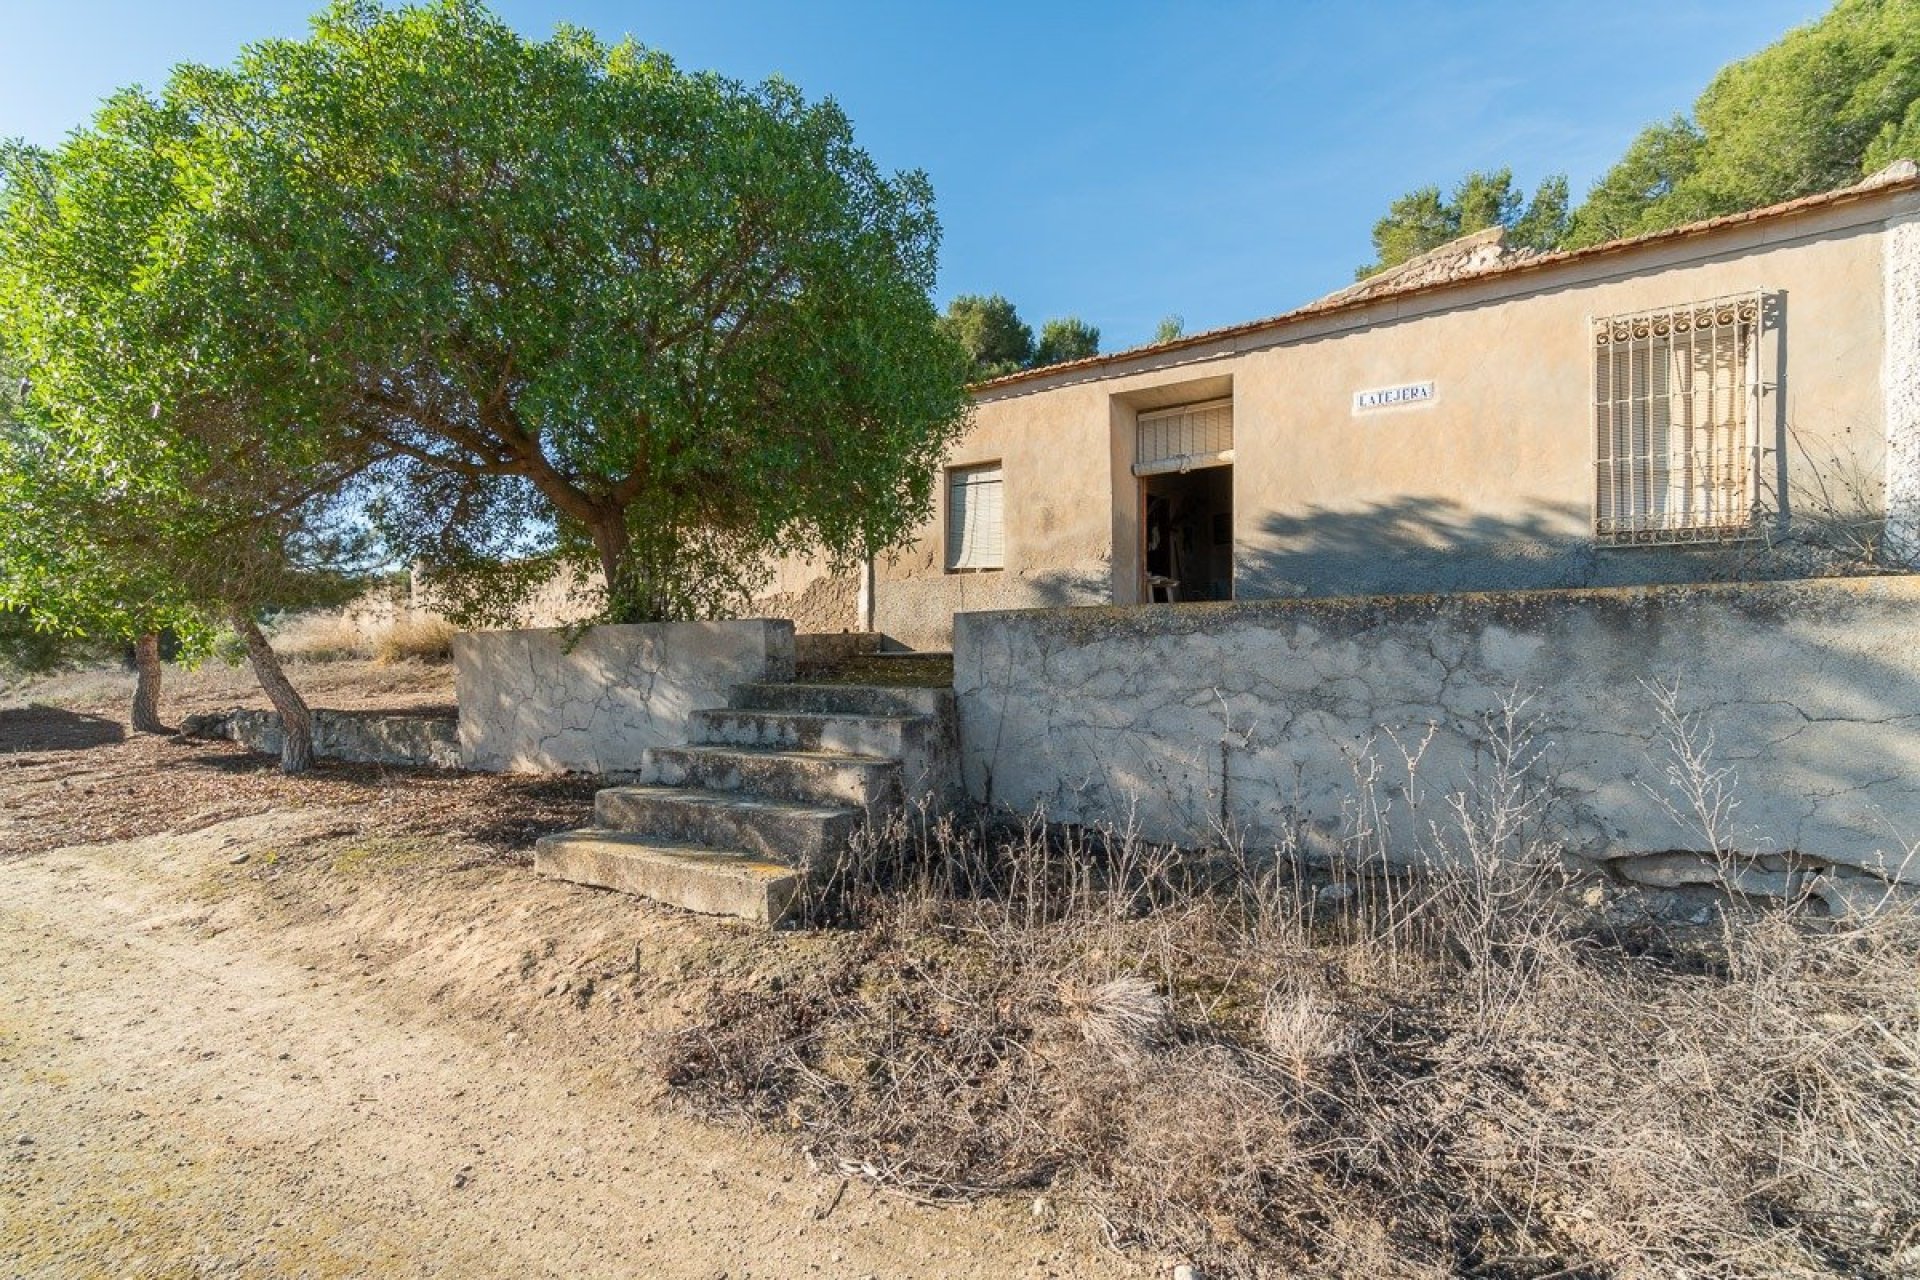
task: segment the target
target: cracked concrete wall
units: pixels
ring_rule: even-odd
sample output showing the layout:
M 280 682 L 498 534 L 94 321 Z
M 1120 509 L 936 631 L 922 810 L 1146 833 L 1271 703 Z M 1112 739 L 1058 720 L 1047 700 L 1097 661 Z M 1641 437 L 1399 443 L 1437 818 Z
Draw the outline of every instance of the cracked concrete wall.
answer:
M 1364 792 L 1385 800 L 1393 851 L 1414 857 L 1434 821 L 1448 821 L 1445 796 L 1487 776 L 1489 718 L 1517 691 L 1541 758 L 1532 772 L 1552 790 L 1552 829 L 1573 856 L 1595 862 L 1703 848 L 1705 840 L 1666 812 L 1668 754 L 1647 682 L 1676 683 L 1680 708 L 1698 711 L 1715 736 L 1715 759 L 1738 773 L 1737 841 L 1744 853 L 1809 856 L 1859 868 L 1899 867 L 1920 824 L 1920 576 L 1773 583 L 1337 599 L 962 615 L 955 623 L 956 681 L 964 772 L 970 798 L 1067 823 L 1133 825 L 1149 839 L 1204 846 L 1225 826 L 1269 846 L 1290 833 L 1323 850 L 1334 848 Z M 1426 743 L 1411 777 L 1402 754 Z M 1900 874 L 1920 884 L 1920 857 Z M 1385 771 L 1367 788 L 1358 781 L 1376 766 Z
M 1886 458 L 1887 547 L 1890 559 L 1911 566 L 1920 565 L 1920 214 L 1889 222 L 1885 248 L 1885 307 L 1887 318 L 1887 341 L 1883 379 L 1886 402 L 1887 443 Z
M 601 773 L 638 770 L 647 747 L 684 745 L 690 713 L 723 706 L 731 687 L 746 682 L 792 679 L 794 668 L 794 629 L 790 621 L 758 619 L 591 627 L 577 634 L 558 629 L 462 633 L 453 642 L 462 757 L 466 767 L 488 771 Z

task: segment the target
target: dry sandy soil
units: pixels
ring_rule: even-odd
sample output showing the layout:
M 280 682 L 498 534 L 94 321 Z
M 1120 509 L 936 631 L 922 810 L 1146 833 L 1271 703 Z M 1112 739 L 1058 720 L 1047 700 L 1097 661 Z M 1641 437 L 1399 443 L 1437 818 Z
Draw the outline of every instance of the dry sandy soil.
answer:
M 0 1276 L 586 1276 L 741 1277 L 1130 1276 L 1151 1272 L 1108 1251 L 1075 1215 L 1022 1202 L 931 1208 L 813 1166 L 802 1136 L 718 1130 L 671 1109 L 649 1055 L 653 1038 L 693 1017 L 717 983 L 802 970 L 842 941 L 826 934 L 771 934 L 535 879 L 524 863 L 533 833 L 581 821 L 591 789 L 580 782 L 422 775 L 324 765 L 311 780 L 286 780 L 232 746 L 130 737 L 122 725 L 126 679 L 114 672 L 41 684 L 0 699 Z M 446 701 L 444 676 L 429 669 L 357 673 L 303 673 L 317 706 L 430 705 Z M 174 680 L 168 715 L 241 701 L 242 685 Z

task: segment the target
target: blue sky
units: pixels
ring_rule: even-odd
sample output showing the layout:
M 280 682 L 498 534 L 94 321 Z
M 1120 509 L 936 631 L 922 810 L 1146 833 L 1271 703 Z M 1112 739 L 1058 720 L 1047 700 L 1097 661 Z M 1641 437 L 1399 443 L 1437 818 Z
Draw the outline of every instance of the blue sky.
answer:
M 1033 322 L 1073 312 L 1101 327 L 1106 350 L 1146 340 L 1161 315 L 1182 314 L 1190 331 L 1270 315 L 1342 285 L 1370 254 L 1368 230 L 1393 196 L 1425 183 L 1447 184 L 1471 168 L 1509 165 L 1528 188 L 1551 171 L 1567 171 L 1577 198 L 1645 123 L 1685 110 L 1717 68 L 1823 12 L 1824 0 L 1545 0 L 1499 2 L 1085 4 L 775 3 L 770 0 L 498 0 L 495 10 L 525 33 L 544 36 L 560 20 L 638 38 L 693 66 L 754 81 L 776 73 L 847 108 L 862 142 L 884 166 L 925 168 L 933 179 L 945 232 L 939 293 L 1002 292 Z M 0 0 L 0 132 L 50 144 L 86 119 L 103 96 L 124 83 L 158 85 L 179 61 L 225 62 L 249 39 L 301 33 L 315 4 L 256 0 Z

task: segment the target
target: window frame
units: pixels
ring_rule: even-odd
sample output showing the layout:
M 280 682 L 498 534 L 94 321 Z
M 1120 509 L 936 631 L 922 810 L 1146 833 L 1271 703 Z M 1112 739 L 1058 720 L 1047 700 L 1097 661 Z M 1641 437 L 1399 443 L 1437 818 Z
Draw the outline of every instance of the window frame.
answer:
M 975 574 L 1004 572 L 1006 565 L 1006 479 L 1003 461 L 999 458 L 950 465 L 943 469 L 942 498 L 942 571 L 947 574 Z M 953 495 L 962 475 L 990 471 L 997 473 L 999 490 L 1000 553 L 998 563 L 987 565 L 961 565 L 954 563 L 955 533 L 954 524 L 955 514 Z
M 1762 535 L 1766 488 L 1762 471 L 1765 449 L 1760 426 L 1762 400 L 1768 387 L 1762 367 L 1769 295 L 1762 288 L 1674 305 L 1589 317 L 1587 429 L 1589 464 L 1590 534 L 1601 548 L 1667 547 L 1749 541 Z M 1702 327 L 1734 326 L 1737 370 L 1729 389 L 1739 393 L 1744 436 L 1727 444 L 1724 476 L 1740 478 L 1700 487 L 1693 481 L 1676 491 L 1671 462 L 1686 457 L 1688 476 L 1700 455 L 1698 448 L 1675 450 L 1673 405 L 1684 397 L 1688 405 L 1686 431 L 1721 431 L 1710 410 L 1704 428 L 1693 419 L 1700 392 L 1689 376 L 1685 390 L 1656 391 L 1650 378 L 1644 394 L 1635 388 L 1631 364 L 1627 373 L 1630 395 L 1623 400 L 1601 395 L 1601 366 L 1623 342 L 1663 342 L 1671 377 L 1674 333 L 1695 333 Z M 1627 405 L 1625 428 L 1629 438 L 1644 431 L 1649 441 L 1645 507 L 1639 503 L 1640 478 L 1633 471 L 1638 450 L 1625 454 L 1631 509 L 1622 517 L 1616 498 L 1611 512 L 1605 499 L 1620 492 L 1621 453 L 1603 450 L 1603 438 L 1617 444 L 1622 429 L 1618 406 Z M 1660 509 L 1680 492 L 1690 504 L 1697 493 L 1707 493 L 1709 509 L 1715 495 L 1745 502 L 1745 510 L 1736 516 L 1697 518 L 1684 523 L 1666 523 Z M 1662 473 L 1650 444 L 1659 429 L 1654 406 L 1667 401 L 1665 469 Z M 1707 404 L 1711 406 L 1719 389 L 1708 369 Z M 1608 364 L 1612 387 L 1619 386 L 1619 374 Z M 1713 459 L 1715 445 L 1709 441 L 1706 458 Z M 1656 495 L 1652 478 L 1663 475 Z M 1643 415 L 1636 407 L 1643 400 L 1647 407 Z M 1689 352 L 1698 350 L 1689 336 Z

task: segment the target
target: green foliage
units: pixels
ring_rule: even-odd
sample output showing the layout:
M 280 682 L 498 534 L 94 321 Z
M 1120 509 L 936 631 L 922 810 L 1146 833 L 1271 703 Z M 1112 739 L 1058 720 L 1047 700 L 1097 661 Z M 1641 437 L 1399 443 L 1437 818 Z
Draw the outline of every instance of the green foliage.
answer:
M 1092 357 L 1099 353 L 1100 335 L 1099 329 L 1074 316 L 1049 320 L 1043 325 L 1034 353 L 1032 364 L 1036 367 Z
M 1564 174 L 1556 174 L 1544 179 L 1528 202 L 1511 221 L 1504 223 L 1508 228 L 1507 244 L 1544 251 L 1556 249 L 1564 243 L 1571 224 L 1568 180 Z
M 1436 186 L 1426 186 L 1407 193 L 1392 202 L 1386 215 L 1376 222 L 1371 235 L 1376 255 L 1376 261 L 1356 269 L 1355 278 L 1360 279 L 1416 257 L 1461 235 L 1458 210 L 1449 206 Z
M 1570 216 L 1565 177 L 1548 178 L 1524 208 L 1506 170 L 1469 174 L 1446 199 L 1436 187 L 1421 188 L 1396 200 L 1372 232 L 1378 260 L 1357 272 L 1359 279 L 1481 228 L 1498 224 L 1510 228 L 1509 243 L 1541 249 L 1584 246 L 1647 233 L 1846 186 L 1900 159 L 1920 159 L 1920 7 L 1911 0 L 1840 0 L 1825 16 L 1719 72 L 1696 102 L 1692 113 L 1646 127 Z
M 59 439 L 32 425 L 25 403 L 30 383 L 24 374 L 17 326 L 0 326 L 0 660 L 19 671 L 47 671 L 92 644 L 128 641 L 140 634 L 184 623 L 188 610 L 154 565 L 122 562 L 102 549 L 88 525 L 98 486 Z M 22 180 L 37 172 L 45 157 L 22 147 L 0 152 L 0 222 L 21 212 L 21 193 L 32 189 Z M 4 316 L 13 274 L 0 265 L 0 316 Z
M 399 558 L 420 561 L 440 583 L 488 581 L 465 596 L 498 611 L 516 584 L 500 560 L 550 554 L 605 572 L 608 617 L 629 620 L 720 613 L 742 602 L 770 556 L 804 548 L 844 560 L 901 543 L 930 509 L 937 458 L 966 421 L 965 357 L 940 328 L 930 300 L 939 230 L 923 173 L 882 174 L 854 141 L 845 114 L 777 79 L 756 87 L 678 69 L 665 55 L 564 27 L 547 41 L 526 41 L 476 3 L 452 0 L 406 10 L 343 2 L 323 12 L 308 39 L 255 44 L 229 69 L 181 68 L 152 109 L 182 123 L 155 181 L 166 187 L 181 217 L 148 243 L 154 272 L 208 281 L 200 308 L 178 314 L 177 350 L 202 353 L 194 370 L 247 393 L 270 423 L 296 423 L 322 457 L 355 459 L 372 488 L 368 507 Z
M 1437 186 L 1422 187 L 1395 200 L 1371 232 L 1377 260 L 1356 270 L 1356 279 L 1362 279 L 1417 257 L 1458 238 L 1496 225 L 1508 228 L 1511 243 L 1542 249 L 1556 247 L 1565 236 L 1568 219 L 1568 187 L 1564 175 L 1552 175 L 1541 183 L 1530 201 L 1515 187 L 1510 169 L 1470 172 L 1455 185 L 1450 197 L 1444 197 Z
M 1020 319 L 1012 302 L 999 294 L 991 295 L 960 295 L 951 301 L 942 320 L 942 328 L 965 352 L 969 362 L 969 381 L 980 381 L 1008 374 L 1030 366 L 1035 357 L 1035 341 L 1031 328 Z
M 1680 194 L 1684 179 L 1695 170 L 1704 140 L 1698 129 L 1682 115 L 1665 123 L 1648 126 L 1631 144 L 1625 156 L 1598 181 L 1574 215 L 1568 242 L 1577 247 L 1640 234 L 1666 224 L 1648 216 L 1656 208 L 1681 223 L 1707 216 L 1694 193 Z
M 1920 98 L 1916 98 L 1900 121 L 1886 123 L 1866 152 L 1862 166 L 1864 172 L 1871 174 L 1899 160 L 1920 161 Z
M 969 361 L 969 380 L 977 383 L 1023 370 L 1091 357 L 1099 354 L 1100 334 L 1098 328 L 1073 315 L 1046 321 L 1037 342 L 1030 327 L 1020 318 L 1014 304 L 1002 295 L 959 295 L 952 300 L 940 322 L 944 330 L 966 351 Z
M 76 642 L 71 638 L 38 626 L 30 612 L 16 608 L 0 608 L 0 678 L 14 678 L 51 672 L 80 656 L 96 656 L 93 645 L 76 652 Z
M 1516 221 L 1521 213 L 1522 196 L 1514 187 L 1510 169 L 1470 172 L 1456 184 L 1450 205 L 1446 206 L 1447 218 L 1456 235 L 1463 235 L 1496 225 L 1507 226 Z
M 249 661 L 246 640 L 231 628 L 217 630 L 212 637 L 208 647 L 209 656 L 228 668 L 236 668 Z
M 1171 342 L 1185 335 L 1185 326 L 1183 317 L 1177 314 L 1169 314 L 1159 321 L 1152 340 L 1155 344 Z
M 127 93 L 53 155 L 16 147 L 0 156 L 0 362 L 10 396 L 0 410 L 0 606 L 16 610 L 43 631 L 113 641 L 171 629 L 194 651 L 206 639 L 208 617 L 269 602 L 331 594 L 345 584 L 333 552 L 348 541 L 325 503 L 359 464 L 337 467 L 323 450 L 327 438 L 294 421 L 272 431 L 244 385 L 205 375 L 202 351 L 181 344 L 184 321 L 209 295 L 205 279 L 166 269 L 184 200 L 169 182 L 168 150 L 181 140 L 180 117 Z
M 1763 51 L 1723 68 L 1697 100 L 1691 115 L 1645 130 L 1621 161 L 1600 180 L 1576 215 L 1570 243 L 1581 245 L 1648 232 L 1848 185 L 1898 158 L 1920 158 L 1920 6 L 1909 0 L 1840 0 L 1822 19 L 1794 30 Z

